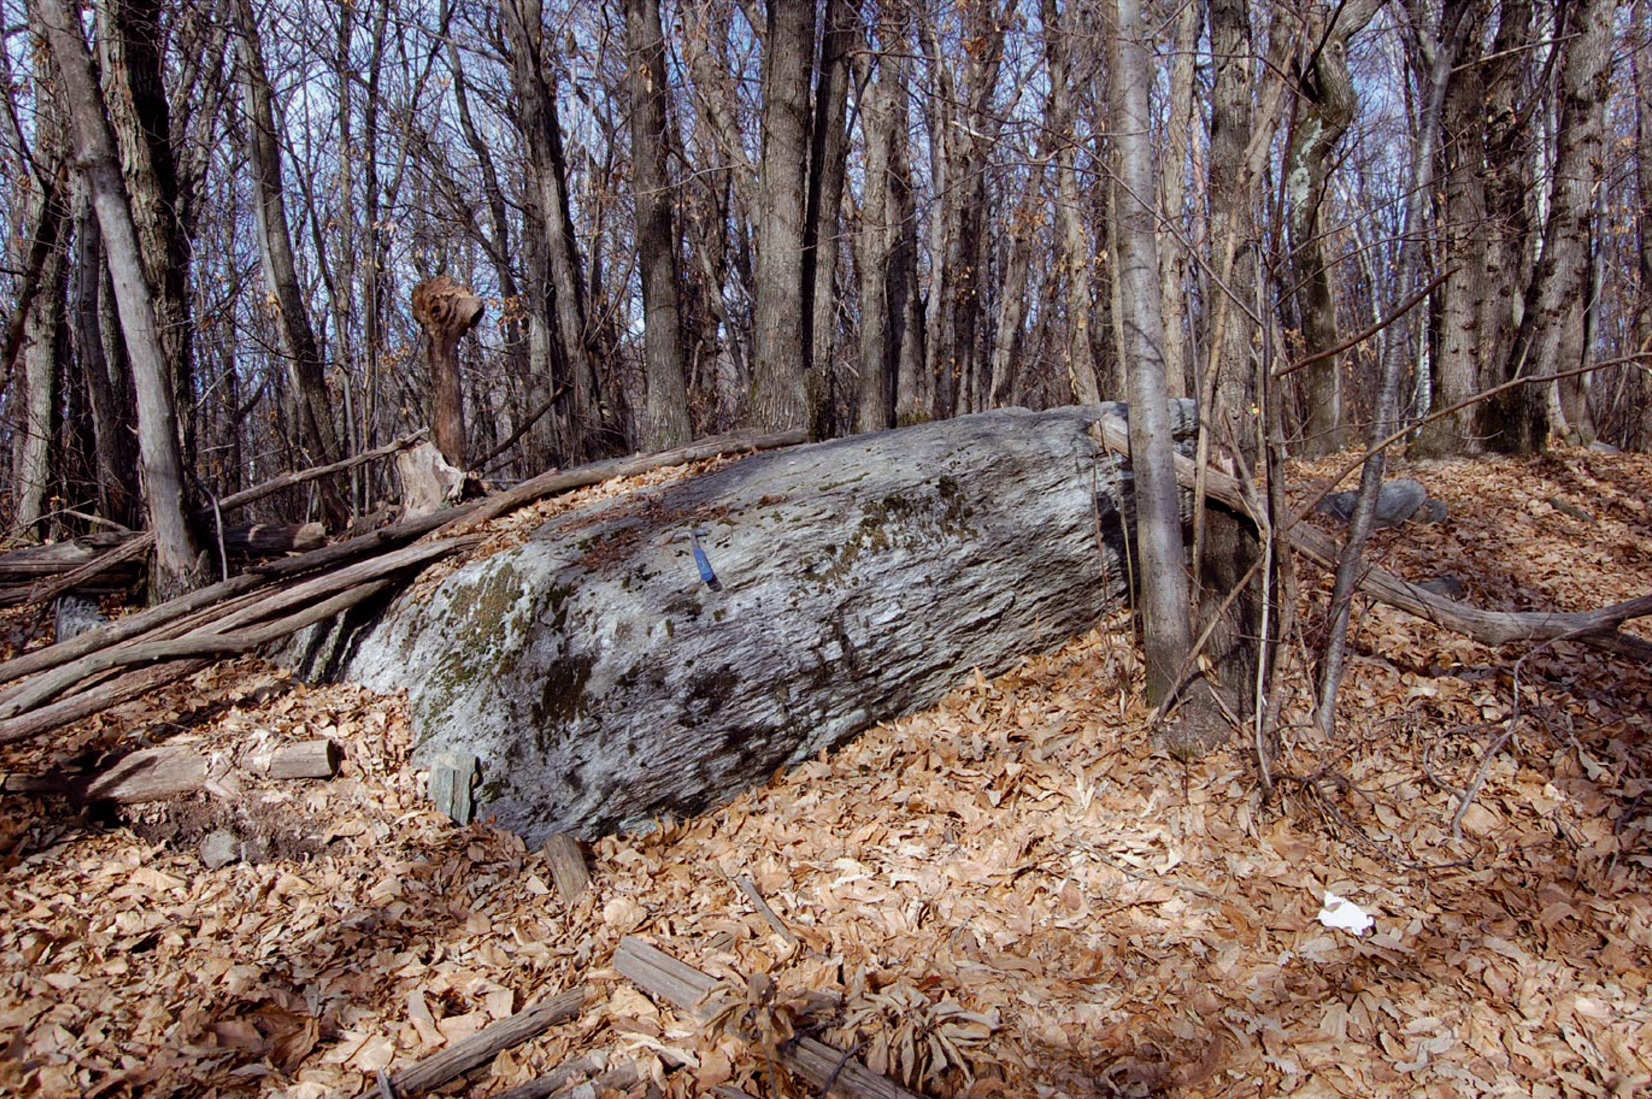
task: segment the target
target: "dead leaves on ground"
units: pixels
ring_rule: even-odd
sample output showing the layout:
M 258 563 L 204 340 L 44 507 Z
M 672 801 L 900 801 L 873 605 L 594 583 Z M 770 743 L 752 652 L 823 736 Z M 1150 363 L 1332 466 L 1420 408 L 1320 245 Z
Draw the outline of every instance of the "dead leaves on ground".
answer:
M 591 1049 L 642 1061 L 668 1096 L 705 1095 L 726 1084 L 760 1096 L 791 1088 L 758 1050 L 806 1030 L 928 1094 L 967 1096 L 1229 1095 L 1632 1095 L 1652 1087 L 1652 779 L 1647 760 L 1652 687 L 1647 670 L 1555 643 L 1514 666 L 1522 650 L 1493 652 L 1381 607 L 1361 607 L 1338 738 L 1322 743 L 1294 707 L 1280 762 L 1282 805 L 1261 805 L 1249 762 L 1235 750 L 1186 767 L 1155 753 L 1143 727 L 1137 652 L 1120 619 L 993 682 L 977 676 L 933 710 L 877 729 L 704 817 L 593 845 L 593 888 L 569 907 L 555 897 L 546 860 L 484 824 L 460 831 L 426 808 L 401 705 L 349 687 L 306 688 L 253 661 L 223 664 L 178 688 L 7 755 L 5 768 L 34 769 L 138 738 L 216 750 L 330 734 L 347 745 L 345 771 L 333 783 L 248 785 L 243 800 L 277 799 L 282 827 L 304 830 L 313 854 L 207 870 L 167 826 L 178 807 L 145 810 L 114 826 L 26 797 L 0 802 L 0 1090 L 37 1095 L 332 1095 L 357 1093 L 379 1068 L 401 1068 L 556 990 L 589 980 L 599 997 L 580 1018 L 504 1055 L 455 1092 L 489 1095 Z M 1488 607 L 1585 609 L 1641 592 L 1652 520 L 1641 490 L 1652 477 L 1647 458 L 1567 452 L 1532 464 L 1500 460 L 1409 469 L 1453 509 L 1448 523 L 1379 533 L 1372 554 L 1412 580 L 1452 572 Z M 604 966 L 621 935 L 640 932 L 727 982 L 719 1025 L 709 1028 L 650 1001 Z M 1314 919 L 1328 890 L 1374 914 L 1376 930 L 1358 939 Z M 735 883 L 748 874 L 792 936 L 778 934 Z M 1484 785 L 1453 839 L 1460 794 L 1483 770 Z

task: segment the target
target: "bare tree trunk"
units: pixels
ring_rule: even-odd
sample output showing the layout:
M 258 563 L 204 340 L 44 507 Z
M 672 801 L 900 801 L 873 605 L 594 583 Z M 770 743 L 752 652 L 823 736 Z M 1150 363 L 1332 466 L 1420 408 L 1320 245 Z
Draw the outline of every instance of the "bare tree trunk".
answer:
M 1479 389 L 1487 389 L 1510 380 L 1519 366 L 1513 349 L 1525 316 L 1525 290 L 1530 283 L 1534 257 L 1532 234 L 1536 131 L 1532 116 L 1543 96 L 1536 90 L 1527 90 L 1534 54 L 1530 48 L 1535 16 L 1532 0 L 1503 0 L 1497 6 L 1499 25 L 1488 57 L 1477 66 L 1486 85 L 1477 107 L 1485 126 L 1478 180 L 1484 190 L 1483 230 L 1476 255 L 1477 268 L 1457 291 L 1469 299 L 1475 316 L 1473 349 Z M 1520 386 L 1475 405 L 1466 423 L 1472 426 L 1475 441 L 1497 450 L 1532 449 L 1542 445 L 1548 428 L 1542 392 L 1535 386 Z
M 39 286 L 27 305 L 23 331 L 21 389 L 22 422 L 18 425 L 14 463 L 16 502 L 12 525 L 19 530 L 31 529 L 41 522 L 55 476 L 53 448 L 59 404 L 58 382 L 59 368 L 65 356 L 64 304 L 66 266 L 61 243 L 53 243 L 39 273 Z M 36 219 L 41 229 L 62 224 L 62 209 Z M 55 192 L 41 195 L 41 201 L 61 208 L 66 197 Z M 44 536 L 44 528 L 33 533 Z
M 1321 732 L 1328 738 L 1334 733 L 1337 698 L 1346 663 L 1346 646 L 1352 599 L 1367 567 L 1361 556 L 1373 522 L 1387 454 L 1378 444 L 1397 430 L 1412 320 L 1407 319 L 1383 333 L 1382 368 L 1376 415 L 1370 427 L 1358 498 L 1338 561 L 1330 609 L 1330 622 L 1321 657 L 1317 717 Z M 1393 294 L 1396 304 L 1414 291 L 1424 262 L 1423 223 L 1432 195 L 1435 159 L 1445 92 L 1463 37 L 1473 29 L 1464 7 L 1443 8 L 1438 28 L 1424 25 L 1426 4 L 1413 3 L 1411 33 L 1425 93 L 1412 154 L 1412 168 L 1400 236 L 1402 240 L 1399 277 Z
M 1303 63 L 1294 98 L 1294 116 L 1287 148 L 1285 166 L 1294 274 L 1305 356 L 1321 355 L 1340 344 L 1329 258 L 1324 242 L 1321 216 L 1333 163 L 1330 156 L 1353 120 L 1357 102 L 1346 54 L 1348 40 L 1368 23 L 1376 11 L 1375 3 L 1363 2 L 1326 11 L 1323 5 L 1315 9 L 1305 37 L 1313 51 Z M 1304 452 L 1311 455 L 1333 452 L 1344 444 L 1341 356 L 1329 354 L 1308 365 L 1306 373 L 1308 412 L 1304 429 Z
M 1202 23 L 1202 9 L 1199 3 L 1185 3 L 1177 14 L 1169 97 L 1169 110 L 1159 182 L 1161 214 L 1168 226 L 1183 230 L 1182 234 L 1165 233 L 1165 247 L 1160 249 L 1160 286 L 1167 392 L 1173 398 L 1188 395 L 1190 357 L 1187 305 L 1190 271 L 1185 214 L 1187 163 L 1193 138 L 1195 56 Z
M 874 78 L 869 49 L 855 53 L 858 82 L 864 90 L 862 102 L 862 123 L 866 146 L 865 181 L 858 233 L 859 317 L 859 367 L 860 373 L 858 431 L 880 431 L 894 426 L 895 384 L 899 368 L 898 347 L 901 320 L 891 307 L 892 265 L 897 246 L 899 212 L 893 191 L 897 112 L 895 98 L 903 93 L 899 86 L 898 61 L 887 49 L 891 29 L 887 23 L 880 27 L 880 44 L 887 50 L 879 55 Z
M 1528 295 L 1526 313 L 1515 343 L 1512 377 L 1522 374 L 1553 374 L 1584 365 L 1583 319 L 1591 253 L 1593 196 L 1603 177 L 1604 109 L 1610 92 L 1613 0 L 1582 0 L 1566 8 L 1566 41 L 1560 69 L 1560 111 L 1555 158 L 1541 258 Z M 1557 406 L 1568 422 L 1548 425 L 1576 442 L 1592 441 L 1594 433 L 1580 385 Z M 1530 450 L 1543 446 L 1547 433 L 1530 424 L 1506 426 L 1505 432 L 1491 443 L 1499 449 Z
M 195 577 L 196 550 L 193 534 L 185 517 L 182 468 L 170 377 L 156 325 L 152 299 L 142 268 L 137 233 L 125 192 L 116 150 L 90 54 L 78 23 L 62 0 L 36 0 L 53 58 L 63 79 L 76 157 L 87 183 L 103 234 L 123 331 L 136 382 L 139 417 L 139 448 L 150 523 L 156 539 L 156 580 L 152 597 L 161 601 L 190 587 Z
M 264 273 L 295 399 L 301 442 L 311 464 L 329 464 L 341 458 L 322 356 L 310 321 L 305 296 L 299 282 L 285 204 L 278 133 L 275 124 L 271 90 L 250 0 L 235 0 L 250 165 L 254 176 L 257 231 Z M 342 485 L 334 478 L 321 483 L 322 506 L 329 525 L 337 528 L 348 524 L 349 503 Z
M 1442 263 L 1448 265 L 1438 299 L 1438 340 L 1431 373 L 1431 405 L 1449 409 L 1472 395 L 1480 384 L 1481 358 L 1478 299 L 1487 291 L 1482 281 L 1488 231 L 1484 153 L 1487 134 L 1486 73 L 1479 37 L 1470 35 L 1464 44 L 1462 63 L 1449 81 L 1442 110 L 1443 145 L 1440 151 L 1443 196 Z M 1411 450 L 1421 457 L 1466 454 L 1478 449 L 1472 434 L 1473 407 L 1468 407 L 1422 425 Z M 1487 0 L 1466 0 L 1474 19 L 1489 15 Z
M 1247 457 L 1255 457 L 1247 422 L 1256 403 L 1253 356 L 1253 324 L 1243 310 L 1253 298 L 1257 269 L 1248 151 L 1258 119 L 1253 103 L 1252 48 L 1248 0 L 1209 0 L 1209 18 L 1214 70 L 1210 115 L 1210 162 L 1208 188 L 1211 217 L 1210 237 L 1217 273 L 1237 302 L 1220 289 L 1213 290 L 1215 319 L 1210 350 L 1217 371 L 1214 406 L 1200 409 L 1204 429 L 1226 443 L 1228 430 Z
M 544 27 L 540 0 L 508 0 L 503 6 L 503 19 L 512 54 L 512 75 L 519 115 L 528 149 L 530 180 L 541 218 L 542 250 L 551 293 L 555 331 L 550 333 L 566 366 L 569 395 L 565 418 L 564 461 L 579 462 L 598 455 L 606 448 L 604 415 L 586 314 L 585 287 L 581 275 L 567 186 L 568 174 L 551 71 L 544 55 Z
M 1115 0 L 1115 53 L 1109 79 L 1110 127 L 1113 137 L 1117 223 L 1111 236 L 1117 261 L 1123 337 L 1121 356 L 1128 365 L 1130 451 L 1136 497 L 1136 556 L 1139 563 L 1139 603 L 1142 616 L 1148 701 L 1156 706 L 1167 699 L 1191 646 L 1189 602 L 1162 345 L 1163 326 L 1159 295 L 1153 172 L 1149 102 L 1150 56 L 1137 0 Z
M 1635 218 L 1638 236 L 1637 252 L 1640 294 L 1635 306 L 1633 331 L 1637 348 L 1642 352 L 1652 352 L 1652 157 L 1648 151 L 1652 149 L 1652 55 L 1652 5 L 1645 0 L 1634 0 L 1631 11 L 1632 37 L 1639 47 L 1630 51 L 1635 108 L 1637 208 Z M 1633 372 L 1631 381 L 1637 398 L 1631 406 L 1640 410 L 1629 430 L 1629 445 L 1641 450 L 1652 450 L 1652 368 L 1643 362 Z
M 172 120 L 162 76 L 168 34 L 161 0 L 98 0 L 97 43 L 104 92 L 138 236 L 145 274 L 154 296 L 158 332 L 171 375 L 176 407 L 180 410 L 184 464 L 193 464 L 195 433 L 193 417 L 187 414 L 193 403 L 192 325 L 188 303 L 189 243 L 181 221 L 180 183 L 172 141 Z
M 34 154 L 39 167 L 30 179 L 32 196 L 24 216 L 24 238 L 18 242 L 23 270 L 8 339 L 7 354 L 19 353 L 23 369 L 13 375 L 20 383 L 14 408 L 20 412 L 13 439 L 12 474 L 15 504 L 12 519 L 14 529 L 44 536 L 45 530 L 32 530 L 42 518 L 54 473 L 52 458 L 59 361 L 62 357 L 65 273 L 63 229 L 67 219 L 66 171 L 67 163 L 62 112 L 45 103 L 37 114 Z M 50 86 L 44 59 L 38 60 L 36 76 L 37 90 Z
M 651 452 L 685 445 L 691 438 L 682 352 L 682 328 L 677 260 L 679 240 L 672 215 L 673 197 L 666 161 L 668 150 L 667 102 L 664 45 L 658 0 L 625 0 L 628 45 L 636 236 L 641 272 L 647 395 L 642 444 Z
M 1042 0 L 1041 7 L 1050 90 L 1046 126 L 1053 134 L 1057 172 L 1056 222 L 1059 227 L 1060 261 L 1067 285 L 1068 366 L 1074 401 L 1081 404 L 1099 403 L 1102 397 L 1097 375 L 1090 319 L 1096 308 L 1091 266 L 1097 253 L 1085 224 L 1076 164 L 1078 146 L 1074 129 L 1076 115 L 1071 84 L 1070 55 L 1073 43 L 1085 40 L 1077 28 L 1077 2 L 1068 0 L 1064 11 L 1057 12 L 1055 0 Z
M 105 353 L 102 300 L 107 293 L 107 272 L 101 234 L 84 186 L 76 187 L 74 222 L 78 251 L 73 279 L 73 342 L 78 369 L 85 375 L 93 423 L 99 515 L 130 528 L 141 521 L 141 495 L 136 478 L 138 458 L 133 445 L 132 401 L 127 398 L 126 385 L 118 384 L 112 368 L 125 364 L 120 355 L 112 358 Z
M 814 42 L 813 6 L 784 0 L 769 0 L 763 64 L 763 111 L 759 209 L 757 215 L 753 353 L 750 419 L 756 429 L 772 432 L 810 425 L 806 381 L 811 344 L 804 288 L 808 162 L 810 143 L 810 80 Z
M 804 279 L 811 343 L 806 384 L 812 438 L 827 438 L 843 433 L 841 421 L 845 419 L 836 391 L 836 361 L 838 301 L 836 287 L 848 139 L 846 125 L 850 53 L 858 36 L 853 8 L 847 0 L 828 0 L 825 12 L 811 141 L 808 199 L 805 228 Z
M 504 192 L 496 169 L 494 153 L 483 141 L 471 113 L 468 82 L 456 43 L 450 39 L 446 47 L 457 117 L 463 137 L 476 161 L 488 214 L 487 228 L 476 233 L 494 268 L 503 304 L 499 324 L 510 381 L 528 394 L 528 406 L 538 409 L 549 393 L 550 370 L 548 363 L 536 371 L 530 362 L 528 305 L 524 302 L 515 267 L 515 247 Z M 529 472 L 537 472 L 550 463 L 551 447 L 540 445 L 546 436 L 535 434 L 522 463 Z
M 483 302 L 469 290 L 445 274 L 420 282 L 411 293 L 412 314 L 425 333 L 433 396 L 433 436 L 438 449 L 449 464 L 461 470 L 466 469 L 466 438 L 459 365 L 456 352 L 458 341 L 479 322 L 484 311 Z

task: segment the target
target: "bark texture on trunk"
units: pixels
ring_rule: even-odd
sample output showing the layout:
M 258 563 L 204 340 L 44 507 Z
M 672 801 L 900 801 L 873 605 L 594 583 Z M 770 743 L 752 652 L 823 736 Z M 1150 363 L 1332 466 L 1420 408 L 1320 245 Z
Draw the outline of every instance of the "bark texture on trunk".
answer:
M 1534 327 L 1523 351 L 1532 372 L 1557 373 L 1584 367 L 1589 357 L 1585 323 L 1593 248 L 1592 218 L 1605 169 L 1605 108 L 1611 92 L 1615 0 L 1584 0 L 1567 8 L 1569 35 L 1560 81 L 1560 110 L 1548 218 L 1528 322 Z M 1550 427 L 1575 444 L 1592 442 L 1596 433 L 1588 403 L 1590 377 L 1583 375 L 1558 381 L 1558 404 L 1550 406 L 1561 414 Z
M 828 438 L 842 433 L 840 402 L 837 391 L 836 366 L 838 300 L 836 282 L 840 244 L 840 228 L 848 153 L 847 111 L 850 53 L 858 36 L 853 8 L 847 0 L 827 0 L 814 106 L 805 233 L 804 284 L 808 310 L 810 346 L 806 384 L 812 438 Z
M 101 0 L 97 7 L 97 43 L 102 84 L 140 244 L 140 257 L 154 297 L 158 335 L 171 372 L 176 404 L 182 410 L 193 403 L 192 323 L 188 301 L 190 243 L 181 218 L 185 206 L 172 138 L 172 117 L 163 80 L 168 33 L 162 0 Z M 184 461 L 192 462 L 194 431 L 191 423 L 183 423 Z
M 664 57 L 665 51 L 658 0 L 625 0 L 628 49 L 636 232 L 642 287 L 645 371 L 647 392 L 643 428 L 643 446 L 651 452 L 687 444 L 692 434 L 685 383 L 678 264 L 679 239 L 672 211 L 674 200 L 667 164 L 668 144 L 668 97 Z
M 1122 357 L 1128 365 L 1130 451 L 1136 491 L 1136 538 L 1141 580 L 1139 584 L 1148 700 L 1155 706 L 1166 700 L 1191 646 L 1189 597 L 1174 467 L 1174 451 L 1163 355 L 1163 326 L 1159 294 L 1155 210 L 1148 205 L 1154 195 L 1149 102 L 1150 59 L 1137 0 L 1115 0 L 1115 51 L 1108 88 L 1114 150 L 1117 227 L 1113 235 L 1121 309 Z
M 1333 165 L 1332 154 L 1354 118 L 1357 100 L 1347 59 L 1347 43 L 1375 15 L 1376 4 L 1367 2 L 1316 10 L 1306 38 L 1317 47 L 1302 61 L 1294 101 L 1294 116 L 1286 152 L 1285 171 L 1292 244 L 1292 264 L 1305 357 L 1325 353 L 1340 344 L 1329 256 L 1324 240 L 1321 217 Z M 1345 444 L 1341 355 L 1329 355 L 1309 365 L 1306 372 L 1307 415 L 1304 427 L 1304 452 L 1311 455 L 1333 452 Z
M 554 72 L 545 56 L 543 14 L 540 0 L 505 0 L 502 18 L 510 50 L 517 114 L 528 151 L 530 186 L 538 217 L 537 255 L 546 279 L 540 284 L 548 303 L 536 303 L 535 312 L 546 329 L 537 338 L 548 342 L 551 362 L 560 361 L 561 368 L 543 391 L 547 397 L 556 383 L 568 382 L 567 406 L 561 412 L 563 461 L 581 462 L 606 450 L 606 423 L 594 356 L 594 334 L 587 325 L 585 291 L 574 230 L 567 182 L 568 174 L 556 97 Z
M 310 320 L 306 298 L 299 279 L 286 209 L 279 140 L 274 115 L 273 97 L 250 0 L 237 0 L 236 9 L 249 160 L 255 183 L 254 211 L 268 297 L 287 362 L 288 377 L 297 408 L 299 436 L 308 464 L 329 464 L 342 457 L 320 347 Z M 322 485 L 323 509 L 332 525 L 341 526 L 348 520 L 349 504 L 343 485 L 328 481 Z
M 1610 0 L 1585 0 L 1567 7 L 1566 40 L 1560 68 L 1560 108 L 1555 155 L 1541 255 L 1526 300 L 1525 312 L 1513 349 L 1513 365 L 1508 376 L 1553 374 L 1585 365 L 1584 315 L 1590 268 L 1594 195 L 1603 175 L 1604 109 L 1610 93 L 1613 16 L 1617 6 Z M 1587 408 L 1585 384 L 1576 378 L 1563 385 L 1556 401 L 1549 382 L 1516 400 L 1497 405 L 1506 412 L 1488 444 L 1499 451 L 1530 452 L 1544 447 L 1552 430 L 1576 442 L 1592 441 L 1594 432 Z M 1550 390 L 1550 400 L 1544 401 L 1542 390 Z
M 38 8 L 53 57 L 63 78 L 75 154 L 100 222 L 126 346 L 133 368 L 138 398 L 139 448 L 149 520 L 156 537 L 156 582 L 151 596 L 161 601 L 191 586 L 195 577 L 196 544 L 184 512 L 184 491 L 173 391 L 155 319 L 153 302 L 142 267 L 137 232 L 127 200 L 116 150 L 90 54 L 77 21 L 62 0 L 38 0 Z
M 814 48 L 815 13 L 811 5 L 782 0 L 769 0 L 763 66 L 762 151 L 755 245 L 756 253 L 750 421 L 758 430 L 776 431 L 809 426 L 806 381 L 811 344 L 804 281 L 804 259 L 810 134 L 810 81 Z

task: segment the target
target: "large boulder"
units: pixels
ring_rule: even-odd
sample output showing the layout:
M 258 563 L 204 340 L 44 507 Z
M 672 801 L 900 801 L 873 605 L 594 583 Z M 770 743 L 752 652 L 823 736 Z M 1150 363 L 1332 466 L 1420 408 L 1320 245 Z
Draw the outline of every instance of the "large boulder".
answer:
M 974 668 L 995 674 L 1023 655 L 1047 651 L 1080 634 L 1124 599 L 1128 577 L 1121 513 L 1128 508 L 1129 468 L 1101 450 L 1088 433 L 1095 407 L 1037 413 L 1012 409 L 753 456 L 719 471 L 555 518 L 518 546 L 462 567 L 428 594 L 403 596 L 353 645 L 344 674 L 378 689 L 408 689 L 421 761 L 447 751 L 473 752 L 482 764 L 477 813 L 534 841 L 560 830 L 589 835 L 705 808 L 882 720 L 931 704 Z M 1173 403 L 1179 439 L 1193 431 L 1192 402 Z

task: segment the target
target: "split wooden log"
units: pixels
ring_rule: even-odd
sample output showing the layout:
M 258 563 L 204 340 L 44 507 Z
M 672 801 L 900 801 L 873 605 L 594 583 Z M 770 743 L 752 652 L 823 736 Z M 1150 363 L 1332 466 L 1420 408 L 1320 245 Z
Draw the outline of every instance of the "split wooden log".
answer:
M 7 774 L 0 777 L 0 793 L 60 793 L 79 803 L 106 802 L 133 804 L 165 800 L 198 791 L 205 785 L 211 771 L 210 758 L 193 748 L 179 745 L 137 750 L 124 756 L 115 763 L 89 775 L 46 774 L 42 775 Z M 321 738 L 287 746 L 243 760 L 245 768 L 281 780 L 335 777 L 343 754 L 336 741 Z
M 395 1095 L 405 1097 L 436 1088 L 490 1061 L 501 1052 L 533 1039 L 550 1027 L 579 1015 L 588 997 L 588 990 L 582 986 L 551 998 L 535 1006 L 487 1026 L 477 1033 L 390 1076 L 389 1081 Z M 360 1099 L 376 1099 L 381 1092 L 375 1087 L 361 1093 Z
M 719 985 L 717 980 L 640 939 L 628 936 L 621 942 L 612 959 L 612 967 L 648 993 L 704 1021 L 706 996 Z M 781 1060 L 818 1090 L 855 1099 L 916 1099 L 916 1094 L 866 1068 L 859 1060 L 813 1037 L 800 1036 L 777 1051 Z
M 1652 593 L 1589 612 L 1504 612 L 1487 610 L 1437 594 L 1372 565 L 1366 565 L 1359 587 L 1366 595 L 1485 644 L 1494 646 L 1516 641 L 1546 641 L 1564 638 L 1644 660 L 1652 660 L 1652 642 L 1618 631 L 1625 622 L 1652 614 Z M 1324 567 L 1335 569 L 1339 555 L 1337 540 L 1302 521 L 1299 514 L 1280 532 L 1289 544 Z M 1250 514 L 1245 492 L 1237 479 L 1207 467 L 1204 477 L 1207 494 L 1244 514 Z M 1128 430 L 1123 421 L 1108 416 L 1097 423 L 1107 447 L 1128 457 Z M 1198 477 L 1195 462 L 1179 455 L 1175 459 L 1179 484 L 1190 488 Z
M 542 849 L 548 861 L 558 894 L 565 904 L 571 904 L 590 886 L 590 877 L 583 853 L 576 838 L 568 833 L 557 833 L 548 837 Z

